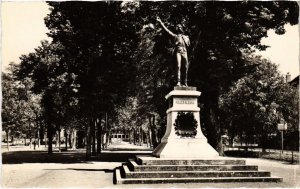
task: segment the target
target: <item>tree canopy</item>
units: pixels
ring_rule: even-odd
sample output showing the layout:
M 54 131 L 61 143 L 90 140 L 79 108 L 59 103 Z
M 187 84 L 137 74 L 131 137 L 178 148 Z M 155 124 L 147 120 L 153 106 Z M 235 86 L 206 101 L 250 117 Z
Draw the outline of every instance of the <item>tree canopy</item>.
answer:
M 276 133 L 278 124 L 282 118 L 287 121 L 290 129 L 294 130 L 298 126 L 297 121 L 298 114 L 297 109 L 297 92 L 290 84 L 286 82 L 284 77 L 280 75 L 276 65 L 266 60 L 259 57 L 251 57 L 252 62 L 256 62 L 258 65 L 253 73 L 247 74 L 236 82 L 227 93 L 224 93 L 219 100 L 220 108 L 223 122 L 222 123 L 223 127 L 222 128 L 227 130 L 232 140 L 236 135 L 243 139 L 245 135 L 245 141 L 251 141 L 255 138 L 259 139 L 259 142 L 263 148 L 266 148 L 266 142 L 268 134 Z
M 154 116 L 157 120 L 151 123 L 157 123 L 163 128 L 166 124 L 165 114 L 166 106 L 164 97 L 172 88 L 175 84 L 175 62 L 172 54 L 173 40 L 161 30 L 155 20 L 158 15 L 172 32 L 175 25 L 179 23 L 184 26 L 186 34 L 190 36 L 191 44 L 188 54 L 190 62 L 189 85 L 196 86 L 202 93 L 200 100 L 202 128 L 207 135 L 209 143 L 217 148 L 220 143 L 221 127 L 219 99 L 221 95 L 231 91 L 233 86 L 247 75 L 258 71 L 257 67 L 262 66 L 254 59 L 249 59 L 249 55 L 256 50 L 264 50 L 268 47 L 261 43 L 261 39 L 267 36 L 268 29 L 274 29 L 277 34 L 285 34 L 284 25 L 289 23 L 293 25 L 298 23 L 298 16 L 299 10 L 297 2 L 255 2 L 251 1 L 233 2 L 198 1 L 192 2 L 171 1 L 161 2 L 132 2 L 108 1 L 104 2 L 48 2 L 51 12 L 45 19 L 45 23 L 49 31 L 48 36 L 52 37 L 52 42 L 43 41 L 40 46 L 36 48 L 34 52 L 21 56 L 20 68 L 15 72 L 19 80 L 30 79 L 33 83 L 29 90 L 41 96 L 41 105 L 45 112 L 48 131 L 51 138 L 55 130 L 77 120 L 84 123 L 88 129 L 102 112 L 109 112 L 113 120 L 118 120 L 117 114 L 126 112 L 123 107 L 133 107 L 127 102 L 134 102 L 134 111 L 122 116 L 122 119 L 129 119 L 133 116 L 137 118 L 135 124 L 144 125 L 147 119 Z M 292 111 L 282 111 L 283 115 L 288 117 Z

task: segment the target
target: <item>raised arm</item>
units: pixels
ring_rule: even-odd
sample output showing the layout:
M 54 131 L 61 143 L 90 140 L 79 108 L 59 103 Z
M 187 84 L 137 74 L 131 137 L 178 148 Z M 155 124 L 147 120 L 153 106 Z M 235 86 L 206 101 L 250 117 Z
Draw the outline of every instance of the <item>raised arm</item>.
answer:
M 163 23 L 159 17 L 158 16 L 156 20 L 160 23 L 160 24 L 164 30 L 172 36 L 175 37 L 176 35 L 167 28 Z

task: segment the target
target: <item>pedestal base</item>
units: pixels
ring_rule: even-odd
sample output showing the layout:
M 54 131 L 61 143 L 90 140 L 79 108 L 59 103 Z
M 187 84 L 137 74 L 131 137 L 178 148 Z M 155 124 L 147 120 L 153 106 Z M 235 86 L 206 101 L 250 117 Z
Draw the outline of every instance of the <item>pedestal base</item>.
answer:
M 200 109 L 198 106 L 197 98 L 202 94 L 198 91 L 197 92 L 195 87 L 176 87 L 165 97 L 169 102 L 169 108 L 167 111 L 167 126 L 165 134 L 161 141 L 161 144 L 154 150 L 152 154 L 156 157 L 165 158 L 213 158 L 219 156 L 218 152 L 208 143 L 206 138 L 203 134 L 201 129 L 200 120 Z
M 196 139 L 190 138 L 192 139 L 175 139 L 160 143 L 160 145 L 153 151 L 152 155 L 156 157 L 163 158 L 212 158 L 219 157 L 219 155 L 217 151 L 204 140 L 200 139 Z

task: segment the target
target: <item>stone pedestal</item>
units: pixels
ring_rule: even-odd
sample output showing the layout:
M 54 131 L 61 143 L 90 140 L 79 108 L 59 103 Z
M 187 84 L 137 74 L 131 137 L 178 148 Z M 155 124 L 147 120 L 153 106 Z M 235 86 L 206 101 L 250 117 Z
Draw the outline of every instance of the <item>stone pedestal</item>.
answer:
M 169 93 L 166 97 L 169 103 L 169 108 L 167 111 L 167 126 L 165 134 L 162 139 L 161 143 L 152 153 L 155 157 L 164 158 L 211 158 L 219 156 L 218 152 L 210 145 L 207 143 L 207 139 L 203 134 L 201 129 L 200 120 L 200 116 L 199 114 L 200 110 L 197 99 L 201 94 L 195 87 L 174 87 L 174 90 Z M 177 127 L 175 123 L 178 118 L 178 114 L 186 114 L 193 115 L 194 119 L 194 123 L 197 124 L 194 130 L 187 131 Z

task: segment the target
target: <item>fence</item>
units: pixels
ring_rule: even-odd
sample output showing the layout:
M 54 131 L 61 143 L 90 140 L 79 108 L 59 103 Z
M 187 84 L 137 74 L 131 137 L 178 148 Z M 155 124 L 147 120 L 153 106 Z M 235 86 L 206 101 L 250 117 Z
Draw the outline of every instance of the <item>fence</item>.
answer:
M 286 161 L 292 163 L 299 163 L 299 151 L 284 150 L 272 149 L 266 149 L 265 153 L 264 151 L 263 153 L 262 148 L 260 148 L 252 146 L 241 146 L 237 147 L 225 147 L 224 151 L 227 156 L 247 157 L 261 158 L 279 160 Z

